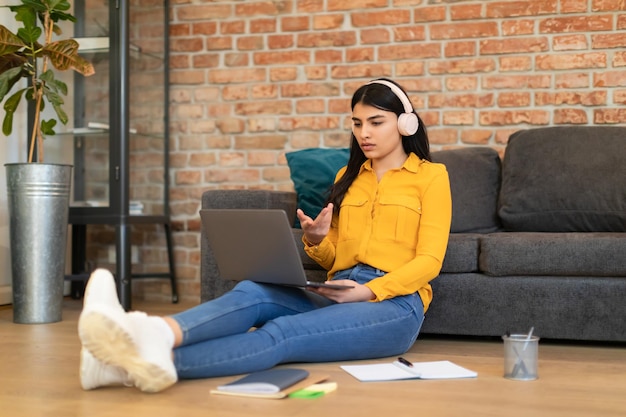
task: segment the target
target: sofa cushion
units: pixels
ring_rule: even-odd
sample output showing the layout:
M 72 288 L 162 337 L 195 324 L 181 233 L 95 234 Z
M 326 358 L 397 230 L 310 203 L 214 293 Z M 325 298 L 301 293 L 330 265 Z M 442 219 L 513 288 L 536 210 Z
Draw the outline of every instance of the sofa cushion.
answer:
M 446 167 L 449 176 L 452 198 L 452 219 L 451 232 L 456 233 L 467 233 L 471 232 L 482 233 L 497 231 L 500 227 L 497 215 L 497 202 L 500 183 L 501 167 L 501 162 L 498 154 L 494 149 L 486 147 L 471 147 L 459 149 L 437 151 L 432 153 L 433 162 L 443 163 Z
M 626 128 L 611 126 L 562 126 L 519 131 L 510 136 L 503 163 L 501 192 L 499 202 L 499 215 L 506 230 L 514 231 L 573 232 L 626 232 Z
M 487 274 L 494 276 L 521 275 L 584 276 L 626 277 L 626 236 L 622 233 L 541 233 L 519 232 L 503 232 L 486 235 L 481 239 L 479 264 L 480 270 Z
M 349 149 L 312 148 L 287 153 L 286 157 L 291 176 L 298 199 L 298 208 L 302 209 L 305 213 L 313 218 L 317 216 L 323 207 L 329 190 L 333 183 L 338 170 L 347 164 L 349 156 Z M 299 228 L 299 223 L 296 217 L 295 226 Z
M 478 261 L 480 241 L 482 234 L 462 233 L 454 233 L 450 235 L 441 273 L 462 273 L 478 271 Z

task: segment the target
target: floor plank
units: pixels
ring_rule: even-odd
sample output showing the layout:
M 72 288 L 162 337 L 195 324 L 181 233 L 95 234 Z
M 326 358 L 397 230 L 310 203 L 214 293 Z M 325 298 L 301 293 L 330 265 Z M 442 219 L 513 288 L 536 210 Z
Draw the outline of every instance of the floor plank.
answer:
M 526 382 L 512 381 L 502 378 L 502 341 L 495 339 L 465 339 L 421 337 L 405 356 L 412 361 L 448 360 L 478 372 L 478 378 L 465 380 L 425 381 L 418 380 L 376 383 L 361 383 L 340 369 L 338 363 L 322 364 L 297 364 L 313 372 L 326 374 L 339 385 L 338 391 L 314 400 L 293 399 L 281 400 L 249 399 L 209 395 L 210 389 L 233 378 L 219 378 L 181 382 L 159 394 L 144 394 L 133 388 L 106 388 L 86 392 L 79 387 L 78 372 L 80 343 L 76 333 L 77 320 L 82 305 L 79 301 L 68 299 L 64 303 L 63 321 L 51 324 L 35 325 L 13 324 L 11 308 L 0 308 L 0 402 L 2 415 L 13 417 L 103 417 L 127 415 L 135 417 L 174 416 L 194 417 L 199 416 L 324 416 L 339 415 L 343 417 L 376 415 L 470 416 L 546 416 L 557 417 L 626 416 L 626 350 L 623 345 L 601 345 L 539 342 L 539 380 Z M 134 307 L 155 314 L 170 314 L 190 306 L 184 305 L 135 301 Z M 386 362 L 394 358 L 387 358 L 365 363 Z

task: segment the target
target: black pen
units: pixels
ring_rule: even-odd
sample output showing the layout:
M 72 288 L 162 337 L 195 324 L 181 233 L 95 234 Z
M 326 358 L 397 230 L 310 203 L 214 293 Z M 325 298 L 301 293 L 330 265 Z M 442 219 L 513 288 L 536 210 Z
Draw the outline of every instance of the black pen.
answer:
M 413 367 L 413 364 L 409 361 L 402 357 L 399 357 L 398 360 L 400 363 L 408 367 Z

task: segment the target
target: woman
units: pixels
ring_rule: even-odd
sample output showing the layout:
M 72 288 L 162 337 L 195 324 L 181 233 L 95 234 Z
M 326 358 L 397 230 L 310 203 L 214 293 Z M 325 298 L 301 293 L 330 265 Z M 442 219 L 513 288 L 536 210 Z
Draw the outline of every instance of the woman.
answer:
M 95 271 L 88 284 L 79 324 L 79 333 L 83 346 L 81 357 L 81 382 L 84 390 L 112 384 L 133 385 L 146 392 L 160 391 L 175 383 L 178 378 L 202 378 L 247 373 L 270 368 L 280 363 L 340 361 L 392 356 L 403 353 L 415 342 L 432 296 L 430 281 L 439 274 L 447 245 L 451 218 L 451 200 L 448 176 L 444 166 L 430 162 L 429 145 L 425 129 L 404 91 L 392 81 L 380 78 L 360 87 L 352 97 L 352 137 L 350 157 L 347 166 L 340 170 L 326 206 L 314 220 L 298 209 L 306 252 L 328 271 L 328 277 L 335 282 L 352 285 L 352 289 L 309 288 L 305 290 L 244 281 L 221 297 L 170 317 L 156 317 L 137 312 L 125 313 L 119 303 L 112 275 L 104 270 Z

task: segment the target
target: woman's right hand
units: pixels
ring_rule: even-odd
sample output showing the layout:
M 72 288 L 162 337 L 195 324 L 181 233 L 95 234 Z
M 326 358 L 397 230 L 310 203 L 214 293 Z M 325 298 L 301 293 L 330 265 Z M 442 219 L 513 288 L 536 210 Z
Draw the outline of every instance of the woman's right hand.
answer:
M 320 243 L 328 233 L 331 224 L 333 212 L 333 204 L 329 203 L 318 215 L 314 220 L 306 214 L 300 209 L 297 210 L 297 215 L 306 240 L 310 245 L 316 245 Z

